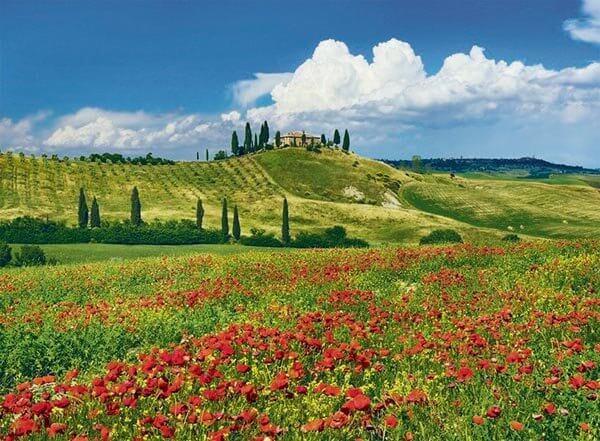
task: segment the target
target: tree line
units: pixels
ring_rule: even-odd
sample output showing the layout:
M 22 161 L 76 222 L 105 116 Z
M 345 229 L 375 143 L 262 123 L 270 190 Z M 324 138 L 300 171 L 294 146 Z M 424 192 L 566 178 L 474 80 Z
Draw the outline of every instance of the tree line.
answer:
M 102 222 L 98 200 L 94 196 L 90 210 L 84 189 L 80 187 L 77 213 L 78 217 L 78 225 L 74 229 L 62 223 L 28 217 L 22 217 L 0 223 L 0 240 L 10 243 L 83 243 L 90 242 L 132 244 L 177 244 L 228 243 L 232 241 L 243 245 L 304 248 L 313 247 L 365 247 L 369 244 L 362 240 L 347 237 L 345 229 L 339 225 L 325 230 L 323 233 L 313 233 L 299 232 L 293 239 L 290 232 L 289 208 L 287 198 L 282 200 L 281 221 L 281 233 L 279 237 L 258 228 L 252 228 L 249 235 L 243 235 L 238 206 L 234 204 L 232 217 L 230 225 L 228 199 L 223 197 L 222 204 L 220 230 L 203 227 L 205 212 L 202 200 L 198 197 L 195 213 L 195 220 L 173 220 L 164 222 L 156 221 L 149 223 L 144 222 L 142 216 L 142 206 L 139 190 L 135 186 L 131 191 L 129 220 L 122 222 Z
M 258 151 L 264 149 L 268 150 L 287 146 L 282 144 L 282 136 L 280 131 L 276 131 L 273 144 L 270 141 L 270 130 L 267 120 L 261 124 L 259 133 L 253 133 L 249 121 L 245 124 L 243 144 L 241 143 L 236 130 L 233 130 L 231 137 L 231 153 L 235 156 L 240 156 Z M 328 141 L 324 133 L 320 135 L 320 145 L 332 147 L 335 146 L 341 146 L 344 151 L 348 152 L 350 148 L 350 136 L 347 129 L 344 130 L 343 142 L 339 130 L 335 128 L 332 139 Z M 227 156 L 224 151 L 220 151 L 214 159 L 223 159 Z M 301 140 L 302 145 L 307 145 L 305 132 L 303 132 Z

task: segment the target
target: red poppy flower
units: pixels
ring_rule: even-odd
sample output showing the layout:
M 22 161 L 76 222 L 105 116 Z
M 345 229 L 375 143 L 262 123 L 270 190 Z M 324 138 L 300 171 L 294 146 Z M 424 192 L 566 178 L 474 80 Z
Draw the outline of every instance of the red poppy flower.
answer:
M 496 406 L 491 406 L 488 410 L 486 414 L 488 418 L 496 418 L 500 416 L 501 412 L 501 411 L 500 407 Z
M 398 422 L 397 418 L 393 415 L 387 415 L 384 420 L 387 427 L 392 429 L 397 427 L 398 423 Z

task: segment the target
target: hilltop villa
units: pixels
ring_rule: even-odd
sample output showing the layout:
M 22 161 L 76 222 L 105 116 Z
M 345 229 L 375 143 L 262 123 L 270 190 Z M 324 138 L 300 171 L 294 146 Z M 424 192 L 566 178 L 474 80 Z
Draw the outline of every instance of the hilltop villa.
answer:
M 319 144 L 321 140 L 320 136 L 311 135 L 309 134 L 305 134 L 305 143 L 303 143 L 302 138 L 304 132 L 297 131 L 293 131 L 281 136 L 281 145 L 298 146 L 314 144 Z

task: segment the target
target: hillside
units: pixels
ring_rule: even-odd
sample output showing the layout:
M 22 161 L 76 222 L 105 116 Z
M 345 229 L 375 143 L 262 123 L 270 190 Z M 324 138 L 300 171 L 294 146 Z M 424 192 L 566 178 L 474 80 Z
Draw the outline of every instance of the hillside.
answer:
M 184 218 L 193 218 L 196 198 L 202 198 L 206 211 L 206 225 L 217 227 L 220 223 L 221 199 L 227 197 L 231 205 L 238 204 L 243 231 L 248 232 L 251 227 L 263 228 L 278 233 L 280 228 L 281 198 L 289 197 L 292 231 L 321 229 L 335 224 L 345 225 L 352 234 L 377 243 L 415 241 L 433 228 L 444 227 L 455 228 L 472 240 L 482 236 L 499 236 L 512 228 L 523 234 L 550 237 L 600 237 L 600 192 L 580 180 L 571 185 L 553 185 L 525 180 L 495 179 L 487 175 L 485 179 L 460 177 L 452 179 L 446 175 L 422 175 L 399 170 L 381 162 L 329 149 L 316 153 L 297 148 L 287 148 L 222 161 L 200 162 L 178 162 L 172 165 L 108 164 L 75 160 L 63 161 L 7 154 L 0 155 L 0 219 L 28 215 L 75 222 L 78 190 L 83 185 L 89 198 L 97 196 L 104 220 L 128 219 L 130 190 L 135 184 L 140 190 L 144 220 Z

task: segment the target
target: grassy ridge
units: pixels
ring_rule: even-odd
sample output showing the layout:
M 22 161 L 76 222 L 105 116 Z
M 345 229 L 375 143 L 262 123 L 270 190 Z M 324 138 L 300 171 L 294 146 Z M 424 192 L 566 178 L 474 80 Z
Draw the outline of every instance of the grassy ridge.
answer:
M 378 243 L 414 242 L 434 228 L 454 228 L 470 239 L 487 239 L 505 234 L 509 226 L 526 235 L 548 237 L 600 237 L 600 193 L 592 187 L 598 182 L 563 178 L 550 186 L 530 180 L 485 176 L 450 178 L 442 174 L 422 175 L 397 170 L 381 162 L 329 149 L 316 153 L 297 148 L 287 148 L 224 161 L 200 162 L 179 162 L 173 165 L 153 166 L 93 163 L 75 160 L 64 161 L 0 154 L 0 219 L 29 215 L 63 220 L 75 224 L 78 189 L 83 185 L 89 198 L 98 197 L 103 219 L 128 219 L 130 190 L 134 185 L 139 187 L 145 221 L 193 218 L 196 198 L 204 200 L 206 225 L 218 227 L 220 223 L 221 199 L 227 197 L 231 205 L 239 205 L 243 232 L 247 233 L 251 227 L 260 227 L 278 234 L 280 230 L 281 200 L 284 195 L 289 199 L 293 234 L 301 230 L 320 230 L 335 224 L 345 224 L 350 234 Z

